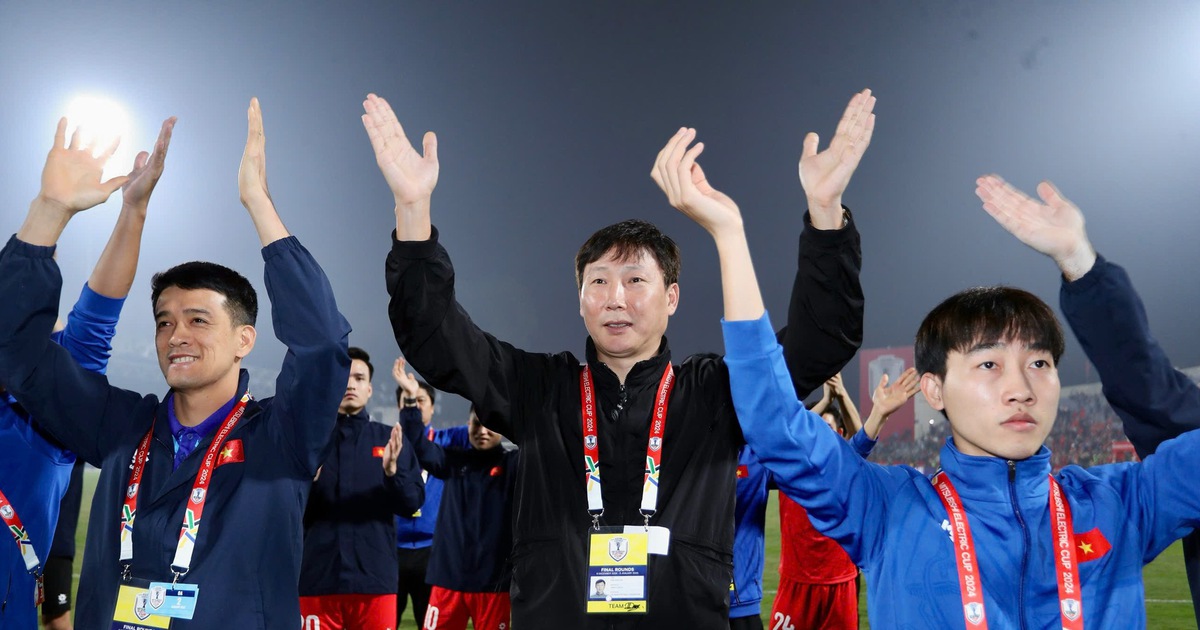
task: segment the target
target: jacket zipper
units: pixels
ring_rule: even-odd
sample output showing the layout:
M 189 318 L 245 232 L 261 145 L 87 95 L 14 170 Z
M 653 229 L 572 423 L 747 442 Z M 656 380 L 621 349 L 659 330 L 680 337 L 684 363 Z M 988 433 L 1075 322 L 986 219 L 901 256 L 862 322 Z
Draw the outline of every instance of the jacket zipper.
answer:
M 624 406 L 627 402 L 627 391 L 626 386 L 623 382 L 619 388 L 619 398 L 616 406 L 612 411 L 610 415 L 610 420 L 615 422 L 623 410 Z
M 1009 459 L 1007 463 L 1008 467 L 1009 491 L 1014 513 L 1022 531 L 1024 542 L 1022 557 L 1018 596 L 1018 611 L 1021 628 L 1026 628 L 1024 594 L 1025 596 L 1025 583 L 1028 561 L 1028 552 L 1030 544 L 1029 532 L 1019 507 L 1015 488 L 1016 472 L 1016 462 Z

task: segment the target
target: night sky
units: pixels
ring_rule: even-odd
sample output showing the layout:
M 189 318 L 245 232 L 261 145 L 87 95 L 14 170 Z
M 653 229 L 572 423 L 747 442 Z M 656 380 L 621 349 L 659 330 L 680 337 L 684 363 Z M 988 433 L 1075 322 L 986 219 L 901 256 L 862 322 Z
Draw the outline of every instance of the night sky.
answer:
M 715 248 L 706 233 L 670 207 L 647 174 L 659 148 L 681 126 L 694 126 L 707 149 L 701 160 L 712 182 L 740 204 L 769 309 L 783 321 L 805 206 L 796 166 L 805 132 L 817 131 L 827 143 L 848 98 L 866 86 L 878 96 L 875 138 L 844 199 L 854 212 L 863 241 L 867 347 L 909 344 L 922 317 L 939 300 L 970 285 L 1001 283 L 1022 286 L 1057 305 L 1058 275 L 1053 263 L 1010 238 L 982 211 L 973 191 L 976 176 L 995 171 L 1027 191 L 1048 178 L 1083 209 L 1095 248 L 1128 269 L 1147 304 L 1153 329 L 1178 366 L 1200 365 L 1200 288 L 1191 278 L 1200 263 L 1200 115 L 1200 2 L 1037 2 L 961 1 L 750 3 L 662 2 L 187 2 L 32 3 L 0 0 L 0 220 L 14 233 L 38 189 L 39 173 L 58 118 L 78 94 L 100 94 L 123 103 L 135 123 L 129 145 L 149 149 L 162 118 L 179 116 L 165 174 L 152 200 L 137 280 L 119 328 L 111 377 L 116 384 L 145 392 L 166 390 L 153 356 L 149 276 L 179 262 L 202 258 L 237 268 L 262 289 L 262 262 L 252 225 L 237 199 L 236 172 L 245 137 L 245 110 L 251 96 L 260 97 L 265 118 L 270 189 L 284 221 L 331 276 L 341 308 L 355 328 L 350 340 L 376 357 L 376 403 L 387 406 L 392 385 L 388 371 L 397 351 L 387 319 L 383 267 L 393 220 L 391 200 L 358 117 L 368 91 L 387 97 L 414 141 L 427 129 L 439 133 L 440 181 L 433 198 L 433 219 L 456 265 L 459 299 L 483 329 L 528 350 L 582 352 L 584 336 L 572 273 L 574 250 L 597 228 L 632 216 L 652 220 L 679 241 L 684 254 L 680 307 L 667 331 L 677 360 L 695 351 L 720 351 L 720 291 Z M 120 205 L 119 194 L 72 222 L 60 244 L 66 313 L 102 248 Z M 264 303 L 251 370 L 269 375 L 283 358 Z M 1060 368 L 1064 386 L 1091 380 L 1073 338 Z M 466 407 L 452 401 L 443 408 L 446 422 L 462 420 Z M 857 392 L 857 368 L 846 379 Z

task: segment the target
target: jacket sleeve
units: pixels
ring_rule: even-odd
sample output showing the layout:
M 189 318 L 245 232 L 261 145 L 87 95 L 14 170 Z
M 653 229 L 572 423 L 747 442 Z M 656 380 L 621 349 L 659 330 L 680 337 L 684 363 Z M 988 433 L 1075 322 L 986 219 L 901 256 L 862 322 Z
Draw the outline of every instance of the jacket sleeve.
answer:
M 405 436 L 402 440 L 403 447 L 397 459 L 397 473 L 390 477 L 384 476 L 383 483 L 384 499 L 390 504 L 394 514 L 402 516 L 410 516 L 423 506 L 425 498 L 425 490 L 413 444 Z
M 797 396 L 802 399 L 840 371 L 853 357 L 861 345 L 863 334 L 864 298 L 860 282 L 861 260 L 861 243 L 854 221 L 846 208 L 847 225 L 839 230 L 819 230 L 812 227 L 806 214 L 804 227 L 799 240 L 799 259 L 788 311 L 787 326 L 779 332 L 778 336 Z
M 871 440 L 864 431 L 859 430 L 850 438 L 849 443 L 856 453 L 864 459 L 868 459 L 875 446 L 877 445 L 877 440 Z
M 462 450 L 466 450 L 472 448 L 469 438 L 469 431 L 467 426 L 455 426 L 436 431 L 434 441 L 445 448 Z
M 67 349 L 51 341 L 51 332 L 57 316 L 62 281 L 58 266 L 52 258 L 54 248 L 36 246 L 20 241 L 14 235 L 0 254 L 0 328 L 0 380 L 42 428 L 69 449 L 87 461 L 98 464 L 134 424 L 148 424 L 151 417 L 137 418 L 134 409 L 142 399 L 139 394 L 110 386 L 104 375 L 84 368 Z
M 301 473 L 311 478 L 325 458 L 349 373 L 348 337 L 351 327 L 338 310 L 331 286 L 322 269 L 294 236 L 275 241 L 263 248 L 266 290 L 270 300 L 274 333 L 287 349 L 277 380 L 271 411 L 271 430 L 293 455 L 295 464 Z
M 397 343 L 406 358 L 434 387 L 460 395 L 472 402 L 477 409 L 488 410 L 481 419 L 484 425 L 519 444 L 523 434 L 522 419 L 525 415 L 513 407 L 521 402 L 513 396 L 523 390 L 516 381 L 525 363 L 535 357 L 499 340 L 481 330 L 456 301 L 453 268 L 446 250 L 438 243 L 438 232 L 435 227 L 428 242 L 400 242 L 395 240 L 386 262 L 386 282 L 390 297 L 389 316 Z
M 840 544 L 856 564 L 863 566 L 870 563 L 883 546 L 889 500 L 910 477 L 902 468 L 881 466 L 864 461 L 849 445 L 797 399 L 779 346 L 765 316 L 757 321 L 723 322 L 726 350 L 725 361 L 728 367 L 734 405 L 746 439 L 761 463 L 771 474 L 779 490 L 798 502 L 807 510 L 814 527 Z
M 65 328 L 54 335 L 54 341 L 62 345 L 79 364 L 86 369 L 104 374 L 112 351 L 112 342 L 125 298 L 110 298 L 96 293 L 85 283 L 78 300 L 68 315 Z
M 1165 352 L 1151 333 L 1143 304 L 1124 269 L 1098 256 L 1096 263 L 1087 274 L 1073 282 L 1064 282 L 1060 291 L 1060 302 L 1063 313 L 1087 356 L 1099 373 L 1106 398 L 1121 418 L 1125 432 L 1142 459 L 1156 451 L 1160 443 L 1200 426 L 1200 390 L 1192 380 L 1174 368 Z
M 420 410 L 414 407 L 403 407 L 400 412 L 400 422 L 405 439 L 412 444 L 415 457 L 420 467 L 436 477 L 441 478 L 445 477 L 446 462 L 445 453 L 442 446 L 429 439 L 426 439 L 425 433 L 427 429 L 423 423 Z
M 1143 559 L 1147 564 L 1173 543 L 1200 525 L 1200 476 L 1195 473 L 1200 461 L 1200 430 L 1193 430 L 1159 445 L 1157 452 L 1139 463 L 1126 463 L 1105 465 L 1088 468 L 1085 472 L 1105 480 L 1117 488 L 1127 507 L 1129 518 L 1133 519 L 1143 537 Z

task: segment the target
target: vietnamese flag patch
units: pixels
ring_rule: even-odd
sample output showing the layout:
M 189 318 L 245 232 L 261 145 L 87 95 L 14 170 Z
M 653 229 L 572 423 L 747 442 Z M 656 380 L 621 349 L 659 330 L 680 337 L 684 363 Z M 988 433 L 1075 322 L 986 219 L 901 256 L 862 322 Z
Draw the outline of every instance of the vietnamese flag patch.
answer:
M 377 446 L 372 448 L 372 456 L 375 457 L 380 458 L 384 457 L 384 452 L 385 446 Z
M 242 439 L 234 439 L 226 442 L 221 448 L 216 465 L 220 466 L 227 463 L 236 463 L 245 462 Z
M 1095 528 L 1083 534 L 1075 534 L 1075 540 L 1077 556 L 1079 562 L 1084 562 L 1102 557 L 1111 549 L 1111 544 L 1103 535 L 1098 528 Z
M 498 466 L 494 466 L 489 472 L 489 476 L 493 477 L 497 477 L 502 475 L 504 471 L 503 467 Z
M 740 479 L 749 477 L 748 465 L 738 465 L 736 472 L 736 478 Z

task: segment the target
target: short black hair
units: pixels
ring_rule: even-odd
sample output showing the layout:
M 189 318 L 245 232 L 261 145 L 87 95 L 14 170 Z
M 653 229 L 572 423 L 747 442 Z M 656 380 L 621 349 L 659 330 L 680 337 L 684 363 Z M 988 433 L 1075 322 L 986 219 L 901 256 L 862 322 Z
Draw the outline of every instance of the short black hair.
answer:
M 418 380 L 418 386 L 426 392 L 430 399 L 430 403 L 436 403 L 436 390 L 426 382 Z M 397 405 L 402 406 L 405 395 L 403 387 L 397 385 L 396 392 L 396 397 Z
M 358 347 L 349 347 L 348 352 L 351 361 L 356 360 L 360 360 L 367 364 L 369 379 L 373 379 L 373 364 L 371 363 L 369 354 L 364 350 Z
M 229 268 L 215 263 L 200 261 L 193 261 L 178 265 L 154 275 L 151 281 L 151 293 L 152 308 L 157 308 L 157 302 L 163 290 L 172 287 L 188 290 L 207 289 L 216 292 L 225 298 L 225 307 L 235 326 L 244 325 L 255 325 L 258 312 L 257 294 L 250 282 L 244 276 Z
M 947 357 L 950 351 L 967 352 L 977 345 L 994 343 L 1005 340 L 1022 341 L 1037 349 L 1049 351 L 1056 366 L 1065 349 L 1065 339 L 1060 323 L 1050 307 L 1038 297 L 1024 290 L 1006 286 L 973 287 L 955 294 L 930 311 L 920 326 L 915 339 L 915 364 L 919 373 L 931 373 L 941 378 L 945 378 Z
M 680 251 L 676 243 L 652 224 L 643 220 L 631 219 L 602 228 L 590 236 L 578 251 L 575 258 L 575 271 L 577 288 L 582 288 L 583 273 L 586 266 L 604 257 L 611 252 L 620 261 L 636 259 L 644 251 L 652 255 L 663 272 L 665 285 L 669 286 L 678 282 L 681 269 Z

